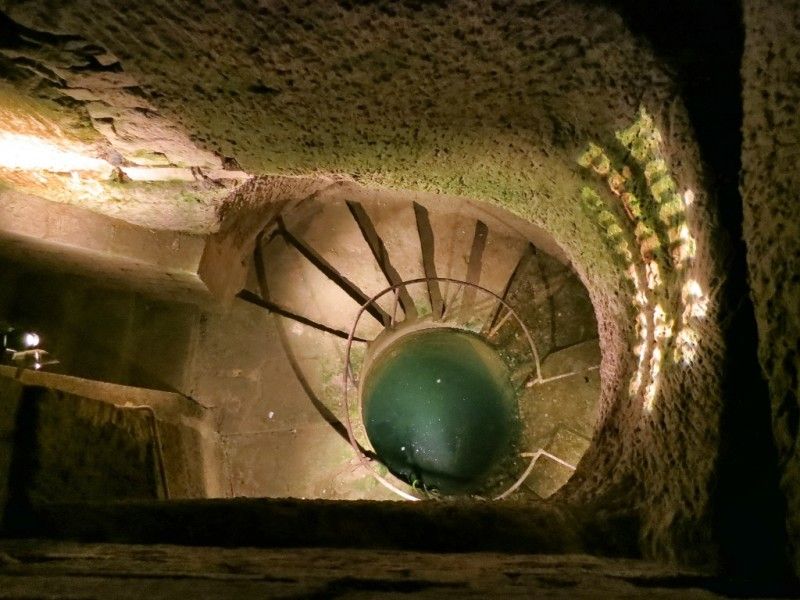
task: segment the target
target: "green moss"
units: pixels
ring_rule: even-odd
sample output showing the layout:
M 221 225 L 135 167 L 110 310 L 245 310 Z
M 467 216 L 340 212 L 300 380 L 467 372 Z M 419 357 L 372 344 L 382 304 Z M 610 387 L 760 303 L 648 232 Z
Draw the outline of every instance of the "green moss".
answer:
M 178 196 L 180 201 L 191 204 L 199 204 L 203 203 L 203 199 L 196 194 L 188 191 L 181 191 Z
M 49 99 L 27 95 L 22 93 L 8 84 L 0 82 L 0 111 L 5 110 L 24 122 L 27 118 L 32 127 L 45 127 L 50 130 L 55 125 L 63 135 L 76 141 L 87 143 L 94 143 L 104 139 L 92 125 L 91 120 L 87 112 L 83 109 L 67 108 Z
M 362 344 L 358 345 L 354 344 L 351 348 L 350 357 L 350 363 L 354 374 L 355 374 L 357 378 L 362 369 L 366 354 L 366 345 Z
M 137 162 L 141 162 L 150 165 L 156 164 L 157 165 L 169 165 L 170 163 L 163 153 L 150 151 L 145 149 L 138 149 L 131 154 L 130 158 Z

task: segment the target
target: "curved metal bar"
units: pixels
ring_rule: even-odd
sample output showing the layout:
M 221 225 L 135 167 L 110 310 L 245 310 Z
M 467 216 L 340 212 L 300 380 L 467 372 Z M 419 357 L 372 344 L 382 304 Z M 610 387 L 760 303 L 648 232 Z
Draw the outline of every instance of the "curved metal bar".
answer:
M 527 468 L 516 482 L 504 492 L 495 498 L 495 500 L 502 500 L 510 495 L 519 488 L 532 471 L 538 458 L 545 456 L 566 467 L 573 471 L 577 470 L 575 466 L 544 450 L 540 448 L 540 449 L 532 454 L 532 459 Z
M 515 319 L 526 335 L 535 362 L 537 378 L 536 382 L 542 381 L 542 377 L 539 354 L 532 336 L 530 332 L 514 309 L 501 297 L 493 292 L 475 283 L 444 277 L 423 277 L 409 280 L 387 287 L 370 298 L 361 305 L 348 335 L 345 357 L 345 367 L 343 373 L 343 396 L 345 412 L 345 423 L 350 443 L 361 464 L 376 481 L 397 495 L 407 500 L 418 501 L 422 499 L 400 489 L 372 469 L 367 458 L 362 451 L 358 442 L 355 437 L 350 416 L 349 404 L 348 383 L 352 376 L 350 357 L 352 345 L 356 338 L 355 332 L 361 318 L 367 307 L 388 293 L 409 285 L 434 281 L 440 281 L 469 286 L 489 294 L 502 304 Z M 508 496 L 521 485 L 530 473 L 539 455 L 537 452 L 526 470 L 509 488 L 492 500 L 501 500 Z

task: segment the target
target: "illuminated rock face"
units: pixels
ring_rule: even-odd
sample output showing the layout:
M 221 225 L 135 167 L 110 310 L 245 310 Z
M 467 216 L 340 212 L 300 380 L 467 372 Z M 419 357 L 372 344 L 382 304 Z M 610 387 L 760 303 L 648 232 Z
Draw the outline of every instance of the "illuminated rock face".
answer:
M 800 177 L 797 167 L 797 149 L 800 136 L 800 88 L 797 83 L 800 72 L 800 58 L 798 54 L 800 7 L 797 2 L 772 3 L 761 0 L 749 0 L 743 3 L 746 33 L 745 52 L 742 64 L 744 110 L 741 191 L 744 202 L 744 236 L 747 246 L 748 277 L 759 335 L 759 357 L 762 373 L 769 385 L 774 436 L 782 488 L 787 508 L 787 534 L 795 572 L 800 574 L 800 353 L 797 348 L 800 337 L 800 216 L 797 194 Z
M 638 21 L 650 22 L 651 32 L 637 31 L 635 2 L 285 3 L 259 7 L 209 0 L 200 11 L 188 0 L 142 3 L 133 9 L 108 0 L 73 0 L 56 3 L 18 0 L 1 5 L 24 31 L 19 47 L 3 54 L 2 72 L 14 74 L 13 88 L 33 90 L 58 125 L 77 119 L 95 129 L 88 138 L 115 151 L 136 167 L 167 171 L 180 166 L 193 181 L 113 181 L 107 199 L 92 198 L 96 181 L 55 173 L 24 188 L 18 162 L 5 185 L 51 195 L 60 180 L 66 199 L 149 227 L 201 232 L 216 230 L 221 214 L 238 210 L 247 225 L 273 202 L 316 194 L 318 182 L 287 178 L 253 181 L 220 212 L 209 173 L 237 163 L 252 175 L 325 176 L 323 185 L 354 179 L 367 186 L 458 195 L 504 207 L 552 234 L 590 291 L 597 315 L 603 353 L 601 418 L 590 449 L 558 501 L 623 508 L 637 524 L 636 545 L 647 556 L 688 561 L 713 560 L 721 536 L 734 537 L 764 511 L 736 501 L 763 487 L 743 472 L 741 462 L 752 463 L 752 477 L 767 471 L 754 448 L 753 431 L 770 437 L 764 396 L 743 391 L 736 378 L 756 380 L 738 364 L 725 358 L 742 342 L 741 330 L 723 340 L 718 301 L 737 269 L 726 269 L 724 235 L 717 235 L 717 213 L 737 209 L 738 136 L 744 134 L 742 193 L 752 296 L 756 305 L 763 372 L 771 386 L 775 436 L 794 541 L 800 538 L 797 369 L 797 209 L 790 192 L 796 188 L 796 87 L 794 78 L 797 2 L 745 1 L 744 91 L 739 94 L 738 11 L 707 3 L 658 3 L 641 10 Z M 623 134 L 643 105 L 664 135 L 663 158 L 686 208 L 674 197 L 661 199 L 647 222 L 634 224 L 636 200 L 673 192 L 654 159 L 630 165 L 641 186 L 624 191 L 597 153 L 582 171 L 573 165 L 589 141 L 646 158 L 646 150 Z M 239 247 L 248 259 L 258 228 L 229 227 L 219 256 Z M 666 7 L 709 5 L 710 20 L 671 18 Z M 20 122 L 30 124 L 39 113 L 16 99 L 9 104 Z M 605 204 L 584 212 L 580 200 L 585 186 Z M 735 241 L 743 218 L 735 214 L 721 224 Z M 626 247 L 620 244 L 621 227 L 607 216 L 630 226 Z M 746 556 L 765 554 L 741 536 Z M 740 94 L 744 98 L 745 127 L 738 120 Z M 641 265 L 628 274 L 628 253 Z M 727 26 L 735 43 L 719 43 Z M 732 288 L 730 307 L 740 305 L 737 289 Z M 218 261 L 232 270 L 245 260 Z M 665 68 L 665 59 L 674 59 L 682 69 Z M 729 461 L 728 488 L 720 464 Z M 4 50 L 16 37 L 3 33 Z
M 363 393 L 365 423 L 368 435 L 380 458 L 391 470 L 411 483 L 449 493 L 474 491 L 482 486 L 486 476 L 508 451 L 515 432 L 516 406 L 506 367 L 494 350 L 477 336 L 457 330 L 438 328 L 404 336 L 379 356 L 366 377 Z

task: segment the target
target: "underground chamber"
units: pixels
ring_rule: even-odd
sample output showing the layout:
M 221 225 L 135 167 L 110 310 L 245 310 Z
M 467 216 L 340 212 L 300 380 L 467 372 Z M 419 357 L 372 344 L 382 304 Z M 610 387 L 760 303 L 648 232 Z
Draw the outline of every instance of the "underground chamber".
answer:
M 649 11 L 627 3 L 485 3 L 437 4 L 332 3 L 262 6 L 256 18 L 241 6 L 205 11 L 165 58 L 162 43 L 193 25 L 155 3 L 129 11 L 12 2 L 0 16 L 0 126 L 1 318 L 42 338 L 24 365 L 19 347 L 3 371 L 9 402 L 3 428 L 15 512 L 63 502 L 172 500 L 221 498 L 233 517 L 242 505 L 274 510 L 284 499 L 301 515 L 325 507 L 383 515 L 398 545 L 401 515 L 460 507 L 460 536 L 488 513 L 508 516 L 517 526 L 476 533 L 470 547 L 609 552 L 754 572 L 779 564 L 795 523 L 793 348 L 773 332 L 793 329 L 790 261 L 791 201 L 766 202 L 762 184 L 779 170 L 769 144 L 787 148 L 791 127 L 772 123 L 787 95 L 767 93 L 762 62 L 785 61 L 781 10 L 756 2 L 713 10 L 679 3 Z M 38 522 L 79 528 L 78 508 Z M 116 36 L 131 20 L 147 36 Z M 154 512 L 186 506 L 169 501 Z M 185 68 L 185 56 L 204 68 Z

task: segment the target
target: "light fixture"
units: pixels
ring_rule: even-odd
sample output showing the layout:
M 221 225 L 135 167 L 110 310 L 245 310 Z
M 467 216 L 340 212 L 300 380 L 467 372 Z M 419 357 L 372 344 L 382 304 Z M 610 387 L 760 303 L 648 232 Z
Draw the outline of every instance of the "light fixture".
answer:
M 37 348 L 41 342 L 41 338 L 37 333 L 30 331 L 19 330 L 12 328 L 7 328 L 0 336 L 3 350 L 15 352 L 29 350 Z
M 35 348 L 39 346 L 40 342 L 40 338 L 38 334 L 32 332 L 28 332 L 23 335 L 23 346 L 26 348 Z
M 0 363 L 4 362 L 12 364 L 20 368 L 27 368 L 38 370 L 45 366 L 60 363 L 57 359 L 53 358 L 50 353 L 40 347 L 42 340 L 39 334 L 35 332 L 16 329 L 3 325 L 0 329 Z

